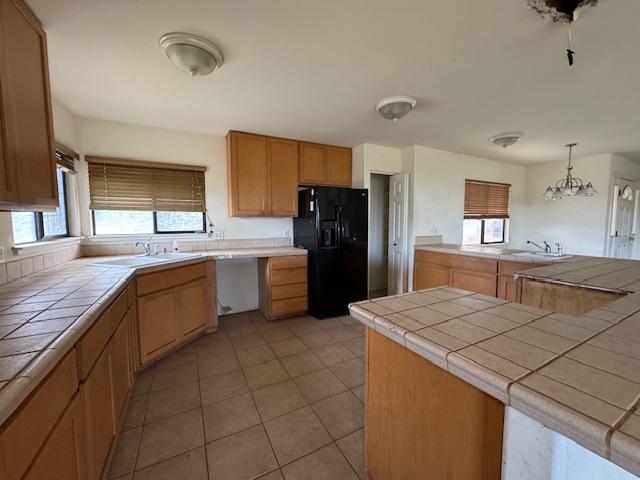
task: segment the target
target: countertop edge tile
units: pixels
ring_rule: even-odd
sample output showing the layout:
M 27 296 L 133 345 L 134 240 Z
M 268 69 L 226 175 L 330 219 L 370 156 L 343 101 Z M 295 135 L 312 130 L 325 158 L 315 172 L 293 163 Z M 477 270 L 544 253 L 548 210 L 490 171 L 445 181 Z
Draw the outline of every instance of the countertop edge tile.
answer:
M 447 357 L 448 371 L 457 377 L 472 385 L 491 396 L 499 400 L 506 405 L 509 405 L 509 386 L 514 381 L 473 361 L 452 351 Z
M 566 406 L 519 383 L 513 383 L 509 390 L 510 406 L 530 416 L 549 428 L 566 436 L 586 448 L 606 459 L 609 459 L 608 444 L 608 434 L 611 428 L 600 422 L 584 415 Z
M 617 430 L 613 434 L 611 438 L 610 445 L 611 456 L 610 460 L 617 465 L 627 470 L 637 476 L 640 476 L 640 440 L 637 439 L 621 431 Z
M 412 332 L 408 332 L 405 336 L 406 347 L 413 352 L 429 361 L 435 365 L 445 370 L 448 370 L 447 360 L 447 356 L 451 351 L 446 348 Z

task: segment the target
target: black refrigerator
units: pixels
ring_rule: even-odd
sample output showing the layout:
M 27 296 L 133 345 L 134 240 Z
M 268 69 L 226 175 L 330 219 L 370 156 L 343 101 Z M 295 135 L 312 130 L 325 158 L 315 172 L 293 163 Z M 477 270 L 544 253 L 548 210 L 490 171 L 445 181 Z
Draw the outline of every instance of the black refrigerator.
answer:
M 294 218 L 294 245 L 308 249 L 309 266 L 308 271 L 308 285 L 309 313 L 318 319 L 348 313 L 348 303 L 367 299 L 368 279 L 367 265 L 368 261 L 368 192 L 364 189 L 353 189 L 321 186 L 307 188 L 299 191 L 299 217 Z

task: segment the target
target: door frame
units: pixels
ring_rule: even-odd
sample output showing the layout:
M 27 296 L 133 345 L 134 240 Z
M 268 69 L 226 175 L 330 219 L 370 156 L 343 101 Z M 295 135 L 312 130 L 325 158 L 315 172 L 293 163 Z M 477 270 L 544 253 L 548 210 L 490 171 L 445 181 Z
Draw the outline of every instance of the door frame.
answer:
M 632 225 L 632 232 L 636 237 L 640 236 L 640 217 L 640 204 L 638 200 L 640 196 L 640 181 L 629 177 L 619 173 L 614 173 L 612 177 L 609 190 L 608 209 L 606 221 L 605 257 L 615 257 L 616 235 L 615 235 L 617 220 L 618 197 L 621 189 L 626 184 L 634 184 L 634 201 Z M 633 247 L 632 258 L 638 257 L 638 247 L 637 242 Z

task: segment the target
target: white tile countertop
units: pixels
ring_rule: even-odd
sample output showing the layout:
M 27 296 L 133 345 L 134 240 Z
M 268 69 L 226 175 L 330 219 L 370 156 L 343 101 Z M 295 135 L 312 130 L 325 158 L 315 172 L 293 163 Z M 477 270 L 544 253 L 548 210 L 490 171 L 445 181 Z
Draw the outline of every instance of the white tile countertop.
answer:
M 307 250 L 289 247 L 266 247 L 200 252 L 189 252 L 201 254 L 187 258 L 133 268 L 94 265 L 95 262 L 124 257 L 85 257 L 68 262 L 58 267 L 40 272 L 0 287 L 0 425 L 7 419 L 76 343 L 108 306 L 122 291 L 129 281 L 137 275 L 215 259 L 262 257 L 293 255 L 307 255 Z
M 518 254 L 528 254 L 533 252 L 526 250 L 513 249 L 491 246 L 467 245 L 440 243 L 417 245 L 413 248 L 417 251 L 428 251 L 451 254 L 491 258 L 498 260 L 502 260 L 515 261 L 523 263 L 562 263 L 575 258 L 586 258 L 578 256 L 555 257 L 551 256 L 522 256 Z
M 350 311 L 352 317 L 499 400 L 509 405 L 636 475 L 640 475 L 640 416 L 637 411 L 640 404 L 640 293 L 633 293 L 579 317 L 568 316 L 448 287 L 442 287 L 351 304 Z

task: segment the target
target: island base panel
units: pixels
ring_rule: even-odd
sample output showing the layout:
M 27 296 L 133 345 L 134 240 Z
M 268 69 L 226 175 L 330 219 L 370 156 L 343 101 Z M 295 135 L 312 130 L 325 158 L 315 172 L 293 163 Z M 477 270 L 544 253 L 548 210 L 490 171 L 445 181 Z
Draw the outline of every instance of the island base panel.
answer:
M 468 480 L 499 480 L 501 476 L 504 407 L 502 403 L 368 327 L 367 331 L 365 455 L 366 466 L 372 480 L 410 480 L 427 479 Z

